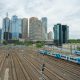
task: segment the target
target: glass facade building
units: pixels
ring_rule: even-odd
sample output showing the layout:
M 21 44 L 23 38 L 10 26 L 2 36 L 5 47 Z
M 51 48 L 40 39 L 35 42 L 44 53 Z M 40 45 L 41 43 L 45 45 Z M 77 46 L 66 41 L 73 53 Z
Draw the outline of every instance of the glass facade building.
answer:
M 69 39 L 69 27 L 66 25 L 62 25 L 63 38 L 63 43 L 67 43 Z
M 43 32 L 42 30 L 43 34 L 44 40 L 47 40 L 48 39 L 47 32 L 47 17 L 42 17 L 41 22 L 42 20 L 42 26 L 43 30 L 42 28 Z
M 17 40 L 22 37 L 21 29 L 22 25 L 22 21 L 23 20 L 19 19 L 18 18 L 15 14 L 12 18 L 11 22 L 12 34 L 12 40 Z
M 54 33 L 54 44 L 57 46 L 62 46 L 63 43 L 67 43 L 69 38 L 69 27 L 66 25 L 57 24 L 53 26 L 55 27 L 53 29 Z
M 11 20 L 7 17 L 3 19 L 3 23 L 2 32 L 2 40 L 10 40 L 12 37 L 11 30 L 10 21 Z

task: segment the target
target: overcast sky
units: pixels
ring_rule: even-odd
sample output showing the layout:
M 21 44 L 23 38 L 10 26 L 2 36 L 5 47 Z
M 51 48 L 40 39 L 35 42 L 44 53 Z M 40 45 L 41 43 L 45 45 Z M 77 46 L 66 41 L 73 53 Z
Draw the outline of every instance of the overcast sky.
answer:
M 67 24 L 69 27 L 70 25 L 69 30 L 70 38 L 77 38 L 75 39 L 79 38 L 80 40 L 80 0 L 0 0 L 0 27 L 2 27 L 2 20 L 6 15 L 7 11 L 9 13 L 9 17 L 13 16 L 11 15 L 16 15 L 22 18 L 23 17 L 27 17 L 25 18 L 29 17 L 27 18 L 34 16 L 39 18 L 40 19 L 42 17 L 47 17 L 48 19 L 48 32 L 53 30 L 53 28 L 54 24 L 58 23 Z

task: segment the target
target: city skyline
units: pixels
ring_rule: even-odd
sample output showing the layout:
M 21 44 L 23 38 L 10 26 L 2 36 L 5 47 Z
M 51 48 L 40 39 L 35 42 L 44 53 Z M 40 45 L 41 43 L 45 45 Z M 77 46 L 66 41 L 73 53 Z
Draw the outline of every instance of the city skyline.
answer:
M 40 21 L 37 17 L 25 18 L 18 18 L 18 16 L 14 15 L 13 14 L 12 18 L 9 18 L 8 16 L 8 12 L 5 18 L 3 18 L 2 36 L 2 40 L 10 41 L 15 40 L 21 40 L 22 38 L 23 42 L 25 40 L 31 40 L 35 41 L 37 40 L 40 41 L 38 40 L 43 41 L 47 40 L 47 18 L 46 17 L 42 17 Z
M 48 33 L 50 30 L 51 32 L 53 27 L 56 23 L 60 23 L 65 24 L 70 26 L 69 28 L 70 32 L 69 35 L 70 33 L 70 38 L 77 38 L 75 39 L 79 38 L 80 40 L 80 27 L 79 29 L 80 21 L 80 13 L 79 15 L 80 11 L 80 1 L 78 0 L 60 0 L 62 1 L 58 0 L 43 0 L 45 1 L 39 0 L 34 0 L 36 1 L 28 0 L 16 0 L 12 1 L 8 0 L 2 0 L 4 1 L 0 1 L 0 12 L 1 10 L 0 17 L 0 27 L 2 27 L 2 19 L 5 17 L 6 13 L 7 12 L 8 12 L 10 17 L 13 15 L 16 15 L 22 18 L 29 18 L 33 16 L 35 17 L 35 16 L 39 18 L 43 17 L 47 17 L 48 19 Z

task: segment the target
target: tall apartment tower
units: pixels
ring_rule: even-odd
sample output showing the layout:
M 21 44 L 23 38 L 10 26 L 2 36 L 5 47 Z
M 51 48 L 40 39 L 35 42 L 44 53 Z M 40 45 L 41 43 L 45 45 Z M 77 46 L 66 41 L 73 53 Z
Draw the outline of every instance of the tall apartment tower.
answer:
M 29 36 L 30 40 L 38 41 L 42 41 L 43 40 L 42 27 L 42 23 L 39 19 L 38 21 L 38 18 L 34 17 L 31 17 L 29 21 Z
M 6 40 L 7 41 L 11 39 L 12 38 L 11 33 L 11 32 L 10 19 L 8 17 L 8 13 L 7 16 L 3 19 L 2 32 L 2 40 Z
M 11 23 L 12 35 L 12 40 L 17 40 L 22 37 L 21 26 L 22 28 L 22 20 L 20 19 L 15 15 L 13 17 L 12 15 Z
M 48 36 L 47 35 L 47 18 L 46 17 L 42 17 L 41 22 L 42 20 L 42 27 L 44 40 L 47 40 Z
M 28 19 L 27 18 L 23 18 L 22 21 L 22 39 L 27 40 L 28 40 Z
M 66 25 L 57 24 L 53 26 L 55 27 L 53 28 L 54 32 L 54 44 L 57 46 L 62 46 L 63 43 L 67 43 L 69 38 L 69 27 Z

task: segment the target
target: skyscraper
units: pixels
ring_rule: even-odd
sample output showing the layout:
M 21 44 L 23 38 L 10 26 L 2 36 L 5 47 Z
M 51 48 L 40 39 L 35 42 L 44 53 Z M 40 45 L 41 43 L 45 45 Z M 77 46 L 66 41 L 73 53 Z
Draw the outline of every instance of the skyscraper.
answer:
M 47 40 L 47 18 L 46 17 L 42 17 L 41 22 L 42 20 L 42 29 L 43 31 L 42 30 L 43 34 L 44 40 Z
M 28 19 L 27 18 L 23 18 L 22 21 L 22 39 L 27 40 L 28 38 Z
M 69 38 L 68 35 L 69 37 L 69 27 L 66 25 L 57 24 L 53 26 L 55 27 L 53 28 L 54 32 L 54 44 L 58 46 L 62 46 L 63 43 L 67 43 Z
M 65 25 L 62 25 L 63 38 L 63 43 L 67 43 L 69 39 L 69 26 Z
M 22 25 L 22 20 L 20 19 L 15 15 L 12 17 L 11 23 L 12 35 L 12 40 L 17 40 L 22 37 L 21 29 Z
M 33 17 L 31 19 L 30 17 L 29 24 L 29 36 L 30 40 L 36 40 L 40 41 L 43 40 L 42 27 L 42 22 L 39 20 L 37 19 L 39 18 Z
M 51 30 L 48 34 L 48 39 L 49 41 L 53 40 L 52 32 Z
M 11 38 L 11 32 L 10 19 L 8 18 L 8 14 L 3 20 L 2 33 L 2 39 L 7 41 L 8 40 L 12 39 Z

